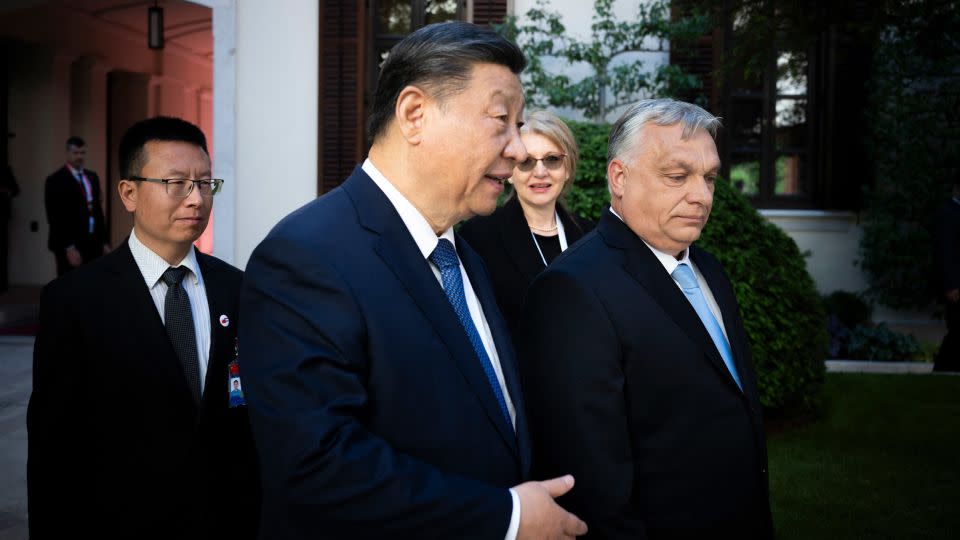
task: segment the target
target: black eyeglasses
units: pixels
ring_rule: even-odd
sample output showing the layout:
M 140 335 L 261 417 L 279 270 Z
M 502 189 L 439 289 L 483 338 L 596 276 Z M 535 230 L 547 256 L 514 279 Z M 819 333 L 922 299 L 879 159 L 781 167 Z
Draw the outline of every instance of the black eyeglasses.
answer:
M 199 192 L 202 197 L 211 197 L 219 192 L 223 184 L 224 179 L 197 179 L 197 180 L 182 178 L 161 179 L 153 178 L 147 178 L 136 176 L 130 176 L 129 180 L 164 184 L 167 195 L 176 198 L 187 198 L 191 193 L 196 185 Z
M 564 163 L 565 154 L 550 154 L 540 158 L 536 158 L 530 156 L 525 160 L 517 164 L 517 169 L 524 172 L 528 172 L 534 169 L 537 162 L 542 162 L 544 166 L 547 170 L 558 170 Z

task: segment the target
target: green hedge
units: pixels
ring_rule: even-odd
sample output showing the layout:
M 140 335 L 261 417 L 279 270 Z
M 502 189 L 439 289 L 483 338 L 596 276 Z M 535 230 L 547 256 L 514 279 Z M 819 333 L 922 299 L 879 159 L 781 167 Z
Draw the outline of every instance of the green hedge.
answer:
M 698 245 L 714 254 L 722 263 L 732 281 L 751 346 L 763 405 L 771 412 L 790 415 L 813 412 L 818 409 L 825 370 L 824 366 L 829 338 L 826 329 L 826 318 L 821 299 L 805 266 L 804 258 L 793 240 L 754 209 L 748 200 L 724 181 L 719 181 L 715 192 L 713 212 Z M 610 126 L 569 121 L 580 145 L 581 157 L 575 184 L 566 200 L 568 209 L 595 220 L 609 199 L 606 184 L 606 148 Z

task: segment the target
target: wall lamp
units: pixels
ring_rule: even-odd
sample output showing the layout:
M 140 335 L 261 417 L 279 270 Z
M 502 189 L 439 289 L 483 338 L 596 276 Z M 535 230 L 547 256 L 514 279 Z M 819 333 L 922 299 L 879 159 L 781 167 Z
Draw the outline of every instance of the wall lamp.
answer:
M 163 8 L 158 6 L 155 1 L 154 6 L 148 8 L 148 47 L 151 49 L 164 49 L 164 29 Z

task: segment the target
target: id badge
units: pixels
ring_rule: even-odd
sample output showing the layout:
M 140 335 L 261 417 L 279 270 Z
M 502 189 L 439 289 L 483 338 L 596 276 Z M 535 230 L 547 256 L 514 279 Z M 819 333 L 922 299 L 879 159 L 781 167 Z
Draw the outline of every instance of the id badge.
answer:
M 238 352 L 238 348 L 235 343 L 235 359 L 228 364 L 229 403 L 229 407 L 233 408 L 247 405 L 244 397 L 240 375 Z

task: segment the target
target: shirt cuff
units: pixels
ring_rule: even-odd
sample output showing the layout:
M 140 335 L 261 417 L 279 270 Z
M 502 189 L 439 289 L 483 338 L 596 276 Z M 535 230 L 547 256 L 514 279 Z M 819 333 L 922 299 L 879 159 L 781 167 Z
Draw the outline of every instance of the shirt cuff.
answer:
M 509 490 L 512 500 L 512 511 L 510 523 L 507 532 L 505 536 L 505 540 L 516 540 L 518 533 L 520 521 L 521 507 L 519 497 L 515 490 L 511 488 Z

